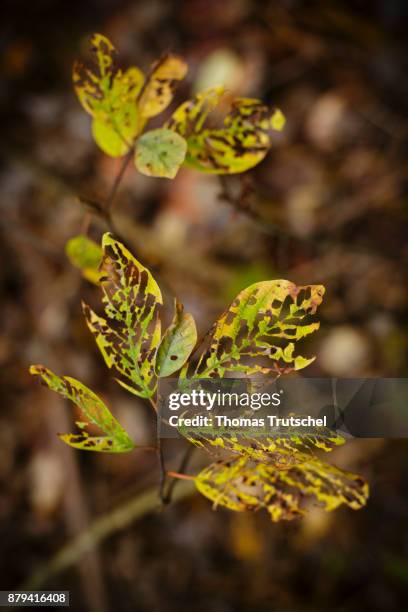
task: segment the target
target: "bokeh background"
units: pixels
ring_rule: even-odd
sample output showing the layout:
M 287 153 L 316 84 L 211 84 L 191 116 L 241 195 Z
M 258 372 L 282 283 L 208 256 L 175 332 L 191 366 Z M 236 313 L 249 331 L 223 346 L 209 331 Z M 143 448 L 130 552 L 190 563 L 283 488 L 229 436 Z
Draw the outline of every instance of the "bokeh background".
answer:
M 157 482 L 156 458 L 144 453 L 115 457 L 75 452 L 58 441 L 55 432 L 70 431 L 73 413 L 58 397 L 37 385 L 27 372 L 29 363 L 45 363 L 59 373 L 75 375 L 102 395 L 135 438 L 146 443 L 155 435 L 149 408 L 120 389 L 107 373 L 81 316 L 80 299 L 96 304 L 99 290 L 82 279 L 63 254 L 65 242 L 89 224 L 90 236 L 98 239 L 107 228 L 102 219 L 92 214 L 77 197 L 103 202 L 121 163 L 104 156 L 91 141 L 89 120 L 75 99 L 70 80 L 72 61 L 86 53 L 87 37 L 96 30 L 113 38 L 121 65 L 136 64 L 145 69 L 165 50 L 182 53 L 190 67 L 186 81 L 178 90 L 173 106 L 198 89 L 223 82 L 233 94 L 258 97 L 283 109 L 288 123 L 265 160 L 242 181 L 233 178 L 222 186 L 217 179 L 185 169 L 172 181 L 142 177 L 132 167 L 126 172 L 115 206 L 115 224 L 140 259 L 154 269 L 165 289 L 168 317 L 173 293 L 195 317 L 202 333 L 239 290 L 260 279 L 287 278 L 297 283 L 325 283 L 327 291 L 321 314 L 321 328 L 306 348 L 319 357 L 308 372 L 314 375 L 407 377 L 407 218 L 406 140 L 408 127 L 407 32 L 408 4 L 403 0 L 348 1 L 152 0 L 147 1 L 109 0 L 71 2 L 6 0 L 2 3 L 0 101 L 1 115 L 0 222 L 1 281 L 0 398 L 0 588 L 17 588 L 79 532 L 94 520 Z M 190 495 L 160 513 L 154 510 L 113 535 L 67 570 L 47 580 L 44 587 L 70 590 L 74 610 L 199 611 L 404 610 L 408 584 L 407 479 L 408 443 L 403 440 L 356 440 L 336 452 L 333 462 L 366 475 L 372 488 L 367 508 L 357 513 L 345 508 L 328 515 L 314 509 L 304 521 L 272 525 L 266 516 L 213 512 L 206 499 Z M 168 466 L 175 468 L 182 446 L 166 446 Z

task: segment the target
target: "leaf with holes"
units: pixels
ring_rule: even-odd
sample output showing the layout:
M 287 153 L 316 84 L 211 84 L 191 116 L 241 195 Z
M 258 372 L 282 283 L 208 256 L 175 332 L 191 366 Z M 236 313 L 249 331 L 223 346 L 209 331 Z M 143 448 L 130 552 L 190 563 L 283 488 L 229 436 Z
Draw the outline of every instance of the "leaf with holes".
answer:
M 189 139 L 200 133 L 207 118 L 212 111 L 217 108 L 224 92 L 224 87 L 218 86 L 199 93 L 191 100 L 186 101 L 180 106 L 176 110 L 166 124 L 166 127 L 175 131 L 183 136 L 187 139 Z
M 183 137 L 176 133 L 170 130 L 162 128 L 150 131 L 143 134 L 138 140 L 135 153 L 135 162 L 136 166 L 141 173 L 150 176 L 169 178 L 174 178 L 183 162 L 185 157 L 187 145 Z
M 184 309 L 182 304 L 175 300 L 175 314 L 172 322 L 164 334 L 158 351 L 156 363 L 156 370 L 159 377 L 165 377 L 171 375 L 182 367 L 190 355 L 197 341 L 197 331 L 193 316 L 188 313 L 184 313 Z
M 98 244 L 86 236 L 84 235 L 78 235 L 67 241 L 65 248 L 67 256 L 73 266 L 80 269 L 84 277 L 91 282 L 95 284 L 99 284 L 101 274 L 99 269 L 102 259 L 102 249 Z
M 254 511 L 262 508 L 268 511 L 273 522 L 292 519 L 306 514 L 305 502 L 309 499 L 327 511 L 331 511 L 344 504 L 355 510 L 362 508 L 367 503 L 368 493 L 368 485 L 361 476 L 345 471 L 317 459 L 312 459 L 308 462 L 296 465 L 287 469 L 278 469 L 274 466 L 254 462 L 245 457 L 240 457 L 231 461 L 214 463 L 202 470 L 195 479 L 196 488 L 205 496 L 213 502 L 215 508 L 220 506 L 237 511 Z
M 148 118 L 152 117 L 162 112 L 170 103 L 173 97 L 175 88 L 178 82 L 184 78 L 187 72 L 187 65 L 181 58 L 175 55 L 167 55 L 156 62 L 152 69 L 139 100 L 139 109 L 143 117 Z
M 99 316 L 87 305 L 82 305 L 89 329 L 94 335 L 98 346 L 108 367 L 116 370 L 121 377 L 118 382 L 129 391 L 141 397 L 149 398 L 154 394 L 157 380 L 155 372 L 156 355 L 161 335 L 161 327 L 159 312 L 162 301 L 160 289 L 149 271 L 137 261 L 129 251 L 109 234 L 105 234 L 102 241 L 103 257 L 101 268 L 103 274 L 101 281 L 106 318 Z
M 131 147 L 136 136 L 144 126 L 137 108 L 137 99 L 142 89 L 144 82 L 144 75 L 138 68 L 132 67 L 125 71 L 115 69 L 113 58 L 115 49 L 109 39 L 99 34 L 94 34 L 91 40 L 91 45 L 96 61 L 96 70 L 92 71 L 78 62 L 74 63 L 73 72 L 74 88 L 83 107 L 93 118 L 92 131 L 95 141 L 105 153 L 114 157 L 125 155 Z
M 59 434 L 60 439 L 72 447 L 79 449 L 103 452 L 125 452 L 133 450 L 135 446 L 127 433 L 113 416 L 107 407 L 99 397 L 84 385 L 72 377 L 60 377 L 42 365 L 32 365 L 30 369 L 30 373 L 41 378 L 49 388 L 75 404 L 80 411 L 83 420 L 77 422 L 78 427 L 82 430 L 80 434 Z M 104 435 L 94 435 L 86 429 L 92 429 L 95 425 Z
M 243 456 L 258 462 L 282 468 L 288 467 L 309 461 L 319 451 L 331 452 L 334 448 L 345 443 L 345 439 L 330 429 L 323 427 L 317 427 L 306 433 L 291 433 L 288 427 L 287 432 L 273 435 L 267 433 L 260 435 L 252 435 L 248 432 L 231 433 L 231 431 L 222 431 L 218 429 L 216 433 L 201 433 L 195 428 L 189 428 L 182 426 L 179 430 L 181 434 L 197 447 L 208 452 L 212 457 L 219 458 L 227 456 Z
M 270 129 L 281 131 L 285 121 L 282 112 L 276 109 L 271 112 L 260 100 L 248 98 L 237 98 L 232 102 L 231 109 L 225 118 L 221 128 L 205 127 L 204 125 L 209 114 L 218 105 L 223 91 L 222 88 L 214 88 L 199 94 L 193 99 L 180 106 L 169 121 L 166 126 L 184 136 L 187 140 L 188 150 L 185 163 L 203 172 L 219 174 L 230 174 L 243 172 L 258 164 L 264 158 L 270 147 Z
M 204 350 L 193 373 L 189 374 L 189 363 L 183 369 L 181 376 L 193 378 L 223 377 L 227 372 L 240 372 L 246 375 L 276 373 L 286 373 L 304 368 L 312 362 L 314 358 L 306 358 L 295 353 L 295 343 L 319 328 L 319 323 L 310 320 L 323 300 L 324 288 L 321 284 L 299 287 L 287 280 L 276 280 L 256 283 L 241 291 L 230 306 L 216 322 L 210 335 L 208 350 Z

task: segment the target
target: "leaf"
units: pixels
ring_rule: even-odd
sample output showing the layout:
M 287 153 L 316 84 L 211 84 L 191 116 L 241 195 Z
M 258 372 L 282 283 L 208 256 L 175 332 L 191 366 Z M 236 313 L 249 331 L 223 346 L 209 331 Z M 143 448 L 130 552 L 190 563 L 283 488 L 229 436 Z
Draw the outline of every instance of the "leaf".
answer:
M 95 141 L 105 153 L 114 157 L 122 156 L 130 149 L 136 136 L 143 127 L 143 123 L 139 115 L 137 107 L 137 99 L 142 89 L 144 82 L 144 75 L 138 68 L 132 67 L 124 72 L 114 69 L 113 57 L 115 49 L 110 40 L 99 34 L 95 34 L 91 40 L 91 47 L 95 55 L 97 68 L 95 72 L 88 69 L 78 62 L 74 63 L 73 72 L 74 88 L 83 107 L 93 118 L 92 130 Z
M 225 118 L 221 128 L 205 128 L 204 124 L 208 115 L 217 105 L 222 94 L 222 88 L 214 88 L 199 94 L 192 100 L 185 103 L 175 111 L 167 126 L 187 138 L 188 150 L 185 163 L 203 172 L 222 174 L 241 173 L 255 166 L 264 158 L 270 147 L 270 138 L 269 133 L 270 129 L 281 130 L 284 124 L 284 117 L 280 110 L 275 109 L 272 113 L 260 100 L 248 98 L 237 98 L 232 102 L 231 110 Z
M 273 372 L 282 374 L 301 369 L 310 364 L 314 359 L 295 354 L 295 343 L 319 328 L 319 323 L 310 321 L 322 301 L 325 289 L 322 285 L 312 285 L 299 287 L 287 280 L 276 280 L 256 283 L 241 291 L 229 307 L 216 322 L 210 336 L 208 349 L 203 352 L 193 374 L 188 377 L 188 363 L 183 370 L 181 376 L 193 378 L 222 377 L 229 372 L 242 372 L 248 375 L 259 373 L 266 374 Z
M 58 393 L 63 397 L 73 402 L 80 410 L 85 420 L 77 423 L 81 430 L 81 434 L 59 434 L 60 439 L 69 445 L 79 449 L 103 452 L 125 452 L 133 450 L 135 446 L 127 433 L 113 416 L 107 407 L 97 395 L 84 385 L 72 377 L 60 377 L 41 365 L 32 365 L 30 369 L 30 373 L 41 378 L 50 389 Z M 92 425 L 96 426 L 106 435 L 100 436 L 91 435 L 86 429 Z
M 99 283 L 100 277 L 99 267 L 102 260 L 102 249 L 98 244 L 86 236 L 84 235 L 78 235 L 67 241 L 65 248 L 66 254 L 72 265 L 80 269 L 84 277 L 91 282 L 97 284 Z
M 271 128 L 277 131 L 282 131 L 285 125 L 286 121 L 285 117 L 283 114 L 280 110 L 281 109 L 275 109 L 271 117 L 270 118 L 270 122 Z
M 131 107 L 126 115 L 127 110 L 124 111 L 125 115 L 124 120 L 115 120 L 120 116 L 117 112 L 113 117 L 107 117 L 104 119 L 94 118 L 92 122 L 92 134 L 96 143 L 103 152 L 112 157 L 121 157 L 129 151 L 132 141 L 137 133 L 136 120 L 136 109 Z
M 113 57 L 115 49 L 109 39 L 100 34 L 94 34 L 90 41 L 90 45 L 96 60 L 98 72 L 93 72 L 85 67 L 79 61 L 74 63 L 72 76 L 75 90 L 79 100 L 85 110 L 93 116 L 103 109 L 106 96 L 111 86 L 113 74 Z
M 254 462 L 243 457 L 231 461 L 214 463 L 202 470 L 195 479 L 196 488 L 214 503 L 214 508 L 221 506 L 237 511 L 267 509 L 273 522 L 292 519 L 306 514 L 305 499 L 309 498 L 328 512 L 344 504 L 355 510 L 359 509 L 365 505 L 368 497 L 368 485 L 361 476 L 348 472 L 316 459 L 285 469 Z
M 183 162 L 185 157 L 187 146 L 186 142 L 182 136 L 168 129 L 162 128 L 144 133 L 138 140 L 136 147 L 135 158 L 135 162 L 136 166 L 141 173 L 150 176 L 169 178 L 174 178 Z
M 301 434 L 288 432 L 284 434 L 275 435 L 252 435 L 244 433 L 219 432 L 213 435 L 209 435 L 197 432 L 197 428 L 180 428 L 180 432 L 192 443 L 199 448 L 206 451 L 214 457 L 220 458 L 226 454 L 243 456 L 256 461 L 281 468 L 291 466 L 309 461 L 315 455 L 316 451 L 330 452 L 336 447 L 345 443 L 345 439 L 341 436 L 327 428 L 317 426 L 313 431 Z
M 191 100 L 185 102 L 177 108 L 170 119 L 166 124 L 167 127 L 175 131 L 188 139 L 201 131 L 208 116 L 218 105 L 224 92 L 224 87 L 218 86 L 199 93 Z
M 128 390 L 141 397 L 152 397 L 156 387 L 155 362 L 161 335 L 161 326 L 159 316 L 159 311 L 162 300 L 160 289 L 148 270 L 138 262 L 126 248 L 109 234 L 105 234 L 102 243 L 103 252 L 101 285 L 106 318 L 100 317 L 87 304 L 82 305 L 89 329 L 94 335 L 98 346 L 108 367 L 113 368 L 120 374 L 121 378 L 118 382 Z
M 188 313 L 184 313 L 183 305 L 176 300 L 175 303 L 175 314 L 172 322 L 164 334 L 158 350 L 156 365 L 156 371 L 159 377 L 165 377 L 171 375 L 182 367 L 190 355 L 197 341 L 197 332 L 195 323 L 192 315 Z
M 182 80 L 185 76 L 187 72 L 187 65 L 181 58 L 175 55 L 167 55 L 156 62 L 152 69 L 151 74 L 140 97 L 139 108 L 142 115 L 146 118 L 152 117 L 162 112 L 170 103 L 173 97 L 175 87 L 178 81 Z

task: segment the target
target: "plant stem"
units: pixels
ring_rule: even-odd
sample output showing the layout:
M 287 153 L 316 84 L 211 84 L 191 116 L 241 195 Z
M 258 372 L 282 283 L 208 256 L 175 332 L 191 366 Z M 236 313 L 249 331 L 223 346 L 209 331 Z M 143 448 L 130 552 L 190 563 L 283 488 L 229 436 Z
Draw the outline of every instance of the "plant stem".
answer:
M 166 470 L 165 465 L 162 445 L 162 441 L 159 435 L 158 420 L 156 424 L 157 430 L 156 445 L 156 449 L 158 461 L 159 469 L 159 497 L 163 506 L 165 503 L 164 489 L 166 482 Z M 149 399 L 152 406 L 156 414 L 156 419 L 159 418 L 157 402 L 151 397 Z
M 85 532 L 80 533 L 58 551 L 54 557 L 31 576 L 22 588 L 26 590 L 34 590 L 38 589 L 53 577 L 65 570 L 79 561 L 83 554 L 95 547 L 113 534 L 123 529 L 137 519 L 158 508 L 157 495 L 157 488 L 153 487 L 144 493 L 140 494 L 94 521 Z M 194 493 L 195 489 L 192 482 L 181 482 L 174 496 L 174 500 L 180 500 Z
M 163 506 L 165 503 L 164 489 L 166 482 L 166 471 L 163 452 L 161 439 L 158 435 L 157 440 L 157 452 L 159 468 L 159 497 Z
M 87 234 L 90 221 L 89 212 L 95 213 L 105 220 L 106 223 L 110 232 L 115 235 L 123 242 L 125 242 L 116 228 L 112 214 L 113 206 L 118 190 L 127 168 L 134 153 L 135 147 L 135 142 L 129 150 L 123 159 L 118 173 L 115 178 L 104 204 L 84 198 L 79 198 L 81 202 L 87 205 L 90 209 L 84 217 L 82 233 Z
M 188 445 L 184 453 L 177 471 L 172 473 L 170 472 L 166 473 L 170 476 L 173 476 L 173 480 L 169 484 L 167 491 L 164 497 L 164 503 L 169 504 L 172 500 L 173 495 L 176 487 L 180 479 L 172 475 L 177 473 L 182 475 L 185 471 L 191 458 L 195 448 L 192 444 L 188 444 Z
M 172 471 L 168 471 L 167 474 L 169 476 L 176 479 L 181 480 L 186 480 L 191 481 L 195 480 L 195 477 L 191 475 L 183 474 L 178 472 Z
M 119 187 L 124 175 L 127 168 L 134 153 L 135 145 L 133 144 L 123 159 L 120 169 L 114 181 L 110 191 L 106 199 L 104 208 L 107 215 L 111 220 L 111 215 L 115 198 Z

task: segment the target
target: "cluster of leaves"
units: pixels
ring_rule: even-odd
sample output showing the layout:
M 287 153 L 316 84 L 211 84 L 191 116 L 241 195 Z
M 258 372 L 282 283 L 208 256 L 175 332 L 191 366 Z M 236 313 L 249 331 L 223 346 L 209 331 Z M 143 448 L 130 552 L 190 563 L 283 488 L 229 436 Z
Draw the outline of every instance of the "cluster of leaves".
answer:
M 160 315 L 162 300 L 160 289 L 149 271 L 133 257 L 129 251 L 109 234 L 104 234 L 101 249 L 84 236 L 72 240 L 68 250 L 72 261 L 83 270 L 85 275 L 101 287 L 104 316 L 97 314 L 88 305 L 83 304 L 85 318 L 108 368 L 115 372 L 117 382 L 130 392 L 142 398 L 152 399 L 156 392 L 158 379 L 179 372 L 182 383 L 202 378 L 221 377 L 231 373 L 255 374 L 286 373 L 304 368 L 313 360 L 297 354 L 296 347 L 299 340 L 318 329 L 319 323 L 311 320 L 323 298 L 324 287 L 315 285 L 299 287 L 288 281 L 280 280 L 255 283 L 240 293 L 214 324 L 208 337 L 207 347 L 197 344 L 197 331 L 192 315 L 184 312 L 183 306 L 176 301 L 174 317 L 169 327 L 162 334 Z M 274 521 L 292 518 L 304 513 L 304 500 L 308 495 L 329 511 L 344 503 L 355 509 L 364 505 L 368 494 L 367 485 L 361 477 L 345 472 L 322 461 L 316 455 L 315 450 L 329 451 L 345 440 L 326 430 L 319 430 L 308 436 L 293 435 L 250 439 L 234 436 L 208 438 L 182 432 L 190 442 L 209 451 L 215 461 L 195 478 L 197 489 L 217 505 L 236 510 L 251 510 L 266 508 Z M 73 402 L 81 412 L 81 420 L 76 421 L 81 433 L 60 435 L 63 441 L 78 449 L 126 453 L 136 446 L 99 397 L 77 380 L 58 376 L 42 366 L 31 366 L 31 373 L 40 377 L 47 386 Z M 96 276 L 96 265 L 101 264 Z M 200 354 L 195 358 L 195 347 Z M 220 450 L 225 457 L 219 459 Z
M 209 115 L 218 108 L 224 91 L 221 86 L 200 93 L 177 108 L 171 117 L 161 128 L 145 131 L 148 121 L 166 109 L 172 100 L 175 87 L 187 74 L 187 64 L 177 55 L 165 55 L 154 64 L 146 76 L 138 67 L 131 67 L 124 71 L 115 67 L 114 59 L 115 49 L 109 39 L 100 34 L 95 34 L 90 41 L 96 62 L 95 69 L 87 68 L 76 61 L 73 68 L 73 80 L 76 93 L 83 107 L 92 117 L 92 133 L 96 143 L 105 153 L 113 157 L 120 157 L 134 152 L 135 165 L 141 173 L 150 176 L 174 178 L 183 163 L 205 172 L 220 174 L 240 173 L 258 164 L 265 156 L 270 146 L 270 130 L 282 130 L 285 122 L 283 114 L 277 109 L 271 111 L 258 99 L 236 98 L 232 102 L 230 111 L 225 117 L 220 128 L 210 125 Z
M 354 509 L 359 509 L 366 504 L 368 493 L 368 486 L 362 477 L 342 470 L 326 462 L 313 458 L 289 468 L 280 469 L 272 464 L 251 461 L 248 457 L 243 456 L 232 461 L 221 461 L 213 463 L 202 471 L 196 478 L 196 484 L 199 491 L 214 502 L 214 507 L 223 506 L 236 511 L 258 510 L 263 507 L 268 511 L 273 521 L 288 520 L 304 515 L 306 510 L 305 503 L 308 496 L 327 511 L 333 510 L 343 503 Z
M 71 262 L 82 271 L 83 277 L 101 287 L 104 313 L 100 315 L 83 303 L 85 319 L 108 368 L 115 372 L 116 381 L 131 393 L 154 402 L 158 379 L 179 373 L 180 384 L 184 386 L 201 379 L 240 375 L 280 375 L 303 369 L 314 360 L 298 354 L 297 343 L 320 327 L 314 316 L 323 299 L 324 287 L 319 284 L 299 287 L 287 280 L 266 281 L 253 284 L 239 293 L 231 305 L 216 321 L 203 342 L 197 344 L 197 331 L 192 315 L 184 312 L 183 306 L 176 300 L 173 320 L 163 334 L 160 314 L 163 302 L 160 289 L 149 270 L 136 260 L 126 247 L 106 233 L 101 247 L 86 236 L 76 236 L 67 243 L 66 252 Z M 213 174 L 241 173 L 258 164 L 265 156 L 271 144 L 270 131 L 283 129 L 285 118 L 279 109 L 271 111 L 258 99 L 238 98 L 232 100 L 229 110 L 220 121 L 223 87 L 217 87 L 200 93 L 177 108 L 161 128 L 145 131 L 148 121 L 166 109 L 172 100 L 175 86 L 186 75 L 187 67 L 182 59 L 173 55 L 163 56 L 145 76 L 137 66 L 123 71 L 114 66 L 114 46 L 106 37 L 95 33 L 91 42 L 97 65 L 93 71 L 76 62 L 73 71 L 74 88 L 82 105 L 92 117 L 92 132 L 97 145 L 112 157 L 134 155 L 135 165 L 141 173 L 151 176 L 174 178 L 182 164 Z M 321 460 L 315 451 L 330 451 L 345 440 L 332 432 L 322 428 L 302 437 L 294 432 L 283 435 L 256 437 L 245 435 L 206 436 L 181 428 L 180 433 L 191 443 L 209 452 L 214 461 L 195 477 L 196 488 L 217 506 L 224 506 L 236 511 L 266 509 L 274 521 L 293 518 L 305 512 L 305 499 L 312 498 L 328 511 L 345 504 L 354 509 L 363 507 L 368 495 L 368 486 L 361 477 L 341 470 Z M 59 435 L 61 439 L 74 448 L 104 452 L 128 452 L 137 447 L 102 400 L 82 383 L 70 377 L 60 377 L 40 364 L 29 369 L 50 388 L 75 404 L 81 415 L 76 424 L 80 433 Z
M 196 485 L 199 491 L 213 502 L 214 507 L 223 506 L 236 511 L 267 509 L 273 521 L 288 520 L 305 514 L 308 502 L 312 500 L 327 511 L 331 511 L 343 503 L 354 509 L 358 509 L 365 505 L 368 495 L 368 486 L 362 477 L 342 470 L 322 460 L 317 456 L 316 451 L 330 452 L 333 448 L 344 443 L 344 438 L 325 428 L 316 428 L 313 433 L 303 434 L 289 433 L 263 437 L 255 436 L 228 434 L 221 436 L 198 436 L 194 433 L 185 432 L 186 437 L 197 446 L 208 452 L 215 461 L 199 473 L 196 479 Z

